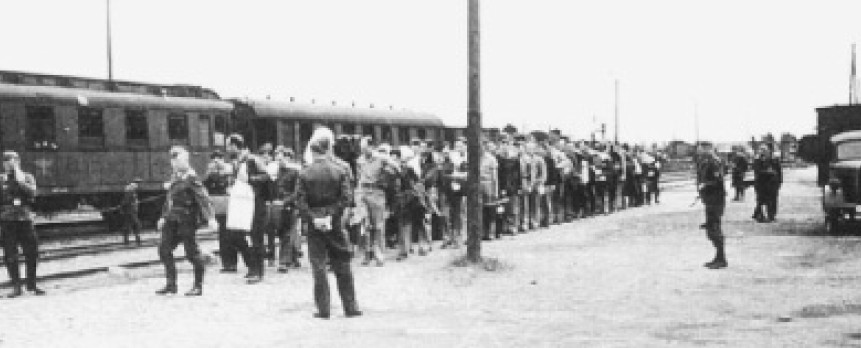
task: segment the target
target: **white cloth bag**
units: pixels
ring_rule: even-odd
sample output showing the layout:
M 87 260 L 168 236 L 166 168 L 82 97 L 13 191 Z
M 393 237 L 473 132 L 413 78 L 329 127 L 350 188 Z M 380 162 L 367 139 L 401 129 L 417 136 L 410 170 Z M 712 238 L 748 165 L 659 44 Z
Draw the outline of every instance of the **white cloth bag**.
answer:
M 226 228 L 231 230 L 246 231 L 251 230 L 254 213 L 254 193 L 252 188 L 248 183 L 237 180 L 233 186 L 228 190 L 229 198 L 227 209 L 227 224 Z

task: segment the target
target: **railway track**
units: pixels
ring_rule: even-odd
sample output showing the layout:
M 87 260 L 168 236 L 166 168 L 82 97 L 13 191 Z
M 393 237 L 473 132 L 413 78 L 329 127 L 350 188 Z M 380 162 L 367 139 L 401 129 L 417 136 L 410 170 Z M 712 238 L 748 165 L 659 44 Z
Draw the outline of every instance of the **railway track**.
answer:
M 36 224 L 36 230 L 43 244 L 40 250 L 40 262 L 48 262 L 66 260 L 81 256 L 84 256 L 154 247 L 158 245 L 159 237 L 158 233 L 152 230 L 142 232 L 142 245 L 138 246 L 132 242 L 128 246 L 120 241 L 104 241 L 108 239 L 120 239 L 119 233 L 109 231 L 106 222 L 89 220 L 91 221 L 64 221 Z M 671 172 L 663 173 L 661 183 L 673 186 L 692 180 L 693 176 L 691 172 Z M 202 241 L 217 239 L 217 233 L 208 233 L 198 234 L 198 239 Z M 0 265 L 5 265 L 4 261 L 0 259 Z

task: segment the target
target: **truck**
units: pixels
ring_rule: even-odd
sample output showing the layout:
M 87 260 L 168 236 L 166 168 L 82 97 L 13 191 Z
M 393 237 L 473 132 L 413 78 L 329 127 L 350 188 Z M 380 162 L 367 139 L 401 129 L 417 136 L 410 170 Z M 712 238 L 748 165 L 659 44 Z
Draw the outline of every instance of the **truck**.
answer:
M 817 182 L 822 192 L 822 207 L 824 214 L 826 231 L 831 234 L 836 233 L 840 224 L 849 221 L 854 221 L 861 211 L 861 105 L 837 105 L 833 106 L 817 108 L 817 134 L 802 137 L 797 154 L 804 160 L 816 163 L 818 172 Z

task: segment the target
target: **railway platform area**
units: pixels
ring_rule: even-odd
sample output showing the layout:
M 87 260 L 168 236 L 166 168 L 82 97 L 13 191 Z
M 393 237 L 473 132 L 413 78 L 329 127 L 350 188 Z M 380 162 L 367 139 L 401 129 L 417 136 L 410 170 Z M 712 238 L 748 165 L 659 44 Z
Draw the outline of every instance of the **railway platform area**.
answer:
M 347 346 L 446 347 L 600 346 L 604 347 L 711 346 L 750 347 L 791 346 L 859 346 L 861 337 L 857 324 L 861 311 L 861 298 L 858 294 L 861 241 L 857 235 L 825 236 L 813 170 L 788 173 L 781 196 L 781 212 L 776 223 L 761 224 L 749 219 L 755 200 L 728 203 L 724 221 L 730 268 L 712 271 L 701 266 L 714 254 L 699 225 L 703 218 L 702 205 L 690 206 L 695 189 L 691 183 L 667 191 L 660 205 L 641 207 L 481 244 L 485 263 L 468 267 L 457 262 L 465 250 L 436 249 L 427 256 L 411 256 L 403 262 L 390 261 L 383 267 L 363 267 L 354 262 L 357 297 L 364 315 L 358 318 L 344 318 L 332 283 L 333 318 L 325 321 L 313 318 L 312 279 L 307 264 L 286 274 L 268 272 L 263 283 L 248 285 L 240 274 L 219 274 L 215 263 L 208 266 L 202 297 L 187 297 L 180 294 L 191 286 L 191 271 L 188 262 L 179 262 L 179 295 L 159 296 L 153 292 L 165 283 L 160 265 L 101 273 L 95 276 L 45 282 L 48 296 L 0 299 L 4 323 L 0 332 L 0 347 L 90 347 L 94 346 L 211 347 Z M 156 256 L 152 247 L 112 254 L 113 263 Z M 213 248 L 214 240 L 203 248 Z

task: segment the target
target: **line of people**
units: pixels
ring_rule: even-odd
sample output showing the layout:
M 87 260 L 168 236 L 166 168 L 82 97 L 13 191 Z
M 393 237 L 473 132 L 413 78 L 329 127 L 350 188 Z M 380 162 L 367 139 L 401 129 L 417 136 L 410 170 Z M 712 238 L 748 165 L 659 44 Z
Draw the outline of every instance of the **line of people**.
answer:
M 620 144 L 575 142 L 555 134 L 544 140 L 538 140 L 531 136 L 505 134 L 497 139 L 482 141 L 480 188 L 484 204 L 484 239 L 488 240 L 584 218 L 612 213 L 616 210 L 659 202 L 662 156 Z M 343 135 L 335 141 L 332 157 L 350 172 L 354 201 L 340 222 L 350 241 L 352 253 L 361 259 L 361 265 L 384 266 L 387 260 L 386 249 L 397 249 L 394 260 L 401 261 L 415 254 L 422 256 L 433 250 L 433 241 L 441 239 L 440 248 L 459 248 L 465 240 L 467 167 L 466 139 L 459 138 L 452 144 L 413 139 L 409 144 L 395 147 L 363 136 Z M 240 135 L 233 135 L 228 138 L 227 153 L 214 152 L 203 183 L 213 198 L 219 223 L 220 254 L 223 273 L 235 273 L 240 256 L 248 268 L 247 281 L 253 284 L 263 280 L 265 259 L 281 273 L 301 265 L 301 237 L 309 228 L 309 221 L 302 221 L 296 210 L 296 184 L 300 171 L 309 161 L 298 156 L 288 147 L 265 144 L 255 153 L 250 152 Z M 255 191 L 255 210 L 249 245 L 242 232 L 229 230 L 225 227 L 226 203 L 228 189 L 236 179 L 248 182 Z

